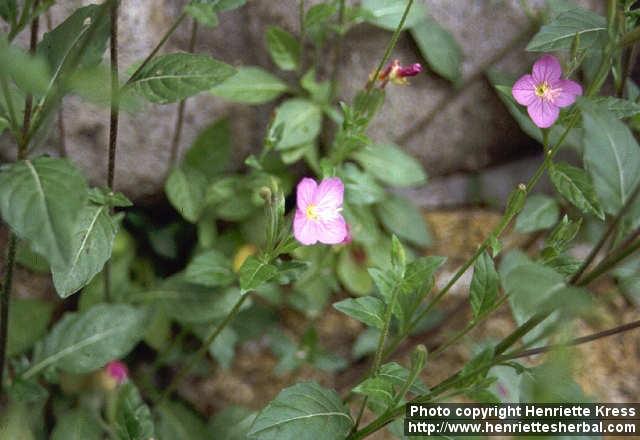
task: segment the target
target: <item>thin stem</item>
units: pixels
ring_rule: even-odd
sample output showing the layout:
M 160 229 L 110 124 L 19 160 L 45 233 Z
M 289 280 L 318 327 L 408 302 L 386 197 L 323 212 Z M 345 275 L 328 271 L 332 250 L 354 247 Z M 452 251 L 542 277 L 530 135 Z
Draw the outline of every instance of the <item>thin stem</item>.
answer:
M 587 257 L 583 262 L 579 268 L 573 275 L 570 280 L 571 284 L 578 282 L 581 276 L 593 261 L 610 236 L 611 236 L 622 219 L 631 207 L 640 193 L 640 181 L 634 189 L 631 195 L 627 199 L 606 230 L 597 243 L 592 249 Z
M 628 46 L 634 44 L 639 40 L 640 40 L 640 27 L 636 27 L 636 28 L 628 32 L 621 37 L 618 45 L 619 47 L 623 47 Z
M 8 114 L 9 120 L 13 134 L 17 139 L 19 135 L 19 129 L 17 123 L 17 116 L 15 110 L 13 100 L 10 91 L 9 84 L 5 75 L 0 75 L 0 87 L 2 91 Z
M 11 233 L 9 240 L 6 263 L 6 271 L 2 287 L 2 295 L 0 298 L 0 397 L 3 393 L 3 387 L 4 369 L 6 354 L 6 350 L 8 339 L 8 326 L 10 299 L 12 284 L 17 242 L 17 238 L 15 234 Z
M 510 360 L 545 353 L 557 349 L 584 344 L 592 341 L 639 328 L 640 328 L 640 319 L 632 322 L 612 328 L 610 329 L 574 339 L 565 343 L 557 344 L 552 344 L 541 347 L 520 351 L 500 357 L 500 361 Z
M 186 13 L 183 11 L 177 18 L 171 26 L 165 33 L 157 44 L 147 57 L 143 61 L 140 65 L 127 81 L 125 84 L 125 87 L 137 79 L 137 78 L 140 73 L 153 58 L 163 46 L 168 39 L 186 17 Z
M 617 254 L 612 254 L 606 258 L 582 279 L 577 284 L 581 286 L 587 285 L 605 273 L 609 271 L 622 261 L 640 249 L 640 240 L 637 240 Z
M 622 76 L 617 93 L 618 97 L 623 97 L 627 80 L 630 76 L 635 65 L 638 53 L 638 44 L 633 44 L 626 60 L 626 62 L 622 72 Z
M 119 115 L 119 95 L 120 91 L 118 67 L 118 1 L 113 1 L 110 6 L 110 54 L 111 76 L 110 117 L 108 156 L 107 185 L 110 190 L 114 190 L 116 156 Z M 104 298 L 106 302 L 110 302 L 111 298 L 111 265 L 109 260 L 105 263 L 104 276 Z
M 392 51 L 397 43 L 407 17 L 413 3 L 413 0 L 408 0 L 408 1 L 401 19 L 398 25 L 395 30 L 382 58 L 375 71 L 373 76 L 371 76 L 366 84 L 365 89 L 370 90 L 375 83 L 379 75 L 390 56 Z
M 174 377 L 169 385 L 154 404 L 159 404 L 167 398 L 181 382 L 183 378 L 187 375 L 199 359 L 205 355 L 211 344 L 225 327 L 232 321 L 239 312 L 244 302 L 248 297 L 250 293 L 245 293 L 240 298 L 229 313 L 221 323 L 213 329 L 213 330 L 205 339 L 199 349 L 191 358 L 178 372 Z
M 64 120 L 64 109 L 62 101 L 60 107 L 58 111 L 57 121 L 59 138 L 59 153 L 62 158 L 67 156 L 65 127 Z M 47 31 L 51 31 L 53 27 L 52 19 L 50 10 L 47 10 L 45 14 L 45 19 Z
M 30 127 L 31 118 L 33 103 L 33 95 L 29 93 L 26 97 L 23 119 L 22 132 L 22 140 L 20 143 L 20 149 L 28 149 L 26 141 Z M 34 56 L 37 44 L 39 25 L 39 18 L 35 17 L 31 22 L 30 37 L 30 54 Z M 35 11 L 38 5 L 39 0 L 34 1 L 32 11 Z M 22 152 L 23 156 L 26 152 Z
M 179 146 L 181 138 L 184 119 L 184 115 L 186 102 L 186 99 L 182 99 L 179 104 L 177 112 L 173 138 L 172 139 L 169 163 L 167 174 L 176 164 Z M 197 20 L 194 19 L 192 23 L 191 34 L 188 49 L 190 53 L 194 52 L 197 40 L 198 24 Z

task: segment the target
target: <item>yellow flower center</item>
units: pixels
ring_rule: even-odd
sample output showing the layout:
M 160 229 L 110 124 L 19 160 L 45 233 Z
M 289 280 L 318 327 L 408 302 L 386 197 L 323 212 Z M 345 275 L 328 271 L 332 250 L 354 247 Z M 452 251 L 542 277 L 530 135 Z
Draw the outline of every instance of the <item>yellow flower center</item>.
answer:
M 546 97 L 550 90 L 550 86 L 549 85 L 546 81 L 535 86 L 535 94 L 540 97 Z
M 318 218 L 318 214 L 315 205 L 309 204 L 306 209 L 306 217 L 309 219 L 313 220 L 317 220 Z

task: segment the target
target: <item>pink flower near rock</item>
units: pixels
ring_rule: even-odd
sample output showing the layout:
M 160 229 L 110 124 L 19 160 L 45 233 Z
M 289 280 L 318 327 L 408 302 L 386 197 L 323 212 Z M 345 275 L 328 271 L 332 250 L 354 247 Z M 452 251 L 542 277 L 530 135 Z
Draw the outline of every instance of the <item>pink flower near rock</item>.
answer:
M 551 55 L 545 55 L 537 61 L 533 66 L 531 74 L 526 74 L 516 81 L 512 89 L 513 96 L 518 103 L 527 107 L 528 114 L 536 125 L 541 128 L 547 128 L 553 125 L 558 118 L 560 109 L 573 104 L 578 96 L 582 95 L 582 89 L 581 85 L 573 81 L 561 78 L 562 74 L 561 65 L 557 58 Z
M 304 245 L 312 245 L 318 242 L 325 244 L 340 244 L 348 237 L 347 225 L 341 213 L 344 194 L 344 186 L 341 180 L 336 177 L 321 180 L 319 186 L 313 178 L 302 178 L 297 187 L 297 205 L 293 225 L 294 237 Z

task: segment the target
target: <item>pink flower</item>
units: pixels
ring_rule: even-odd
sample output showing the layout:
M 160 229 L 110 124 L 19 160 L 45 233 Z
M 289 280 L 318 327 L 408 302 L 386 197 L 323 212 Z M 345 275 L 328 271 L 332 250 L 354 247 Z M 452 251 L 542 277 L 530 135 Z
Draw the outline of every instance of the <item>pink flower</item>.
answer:
M 353 239 L 350 228 L 349 224 L 347 222 L 346 227 L 346 235 L 341 243 L 342 244 L 348 244 L 352 243 Z
M 118 384 L 124 383 L 128 378 L 128 369 L 126 365 L 122 362 L 118 361 L 111 361 L 105 366 L 105 370 L 108 376 L 112 379 Z
M 318 242 L 326 244 L 340 244 L 348 235 L 346 222 L 341 214 L 344 191 L 344 186 L 341 180 L 336 177 L 321 180 L 319 185 L 312 178 L 302 178 L 297 187 L 297 206 L 293 224 L 294 237 L 304 245 L 312 245 Z
M 399 60 L 396 59 L 380 72 L 377 79 L 381 82 L 381 87 L 385 87 L 388 81 L 398 85 L 408 85 L 407 77 L 415 76 L 422 72 L 422 66 L 418 62 L 406 67 L 401 66 Z
M 582 87 L 576 82 L 566 79 L 561 79 L 562 70 L 558 59 L 550 55 L 545 55 L 533 64 L 532 73 L 522 76 L 514 85 L 512 89 L 513 96 L 519 104 L 527 106 L 528 114 L 536 125 L 541 128 L 547 128 L 554 124 L 559 115 L 560 108 L 566 107 L 574 103 L 577 96 L 582 95 Z

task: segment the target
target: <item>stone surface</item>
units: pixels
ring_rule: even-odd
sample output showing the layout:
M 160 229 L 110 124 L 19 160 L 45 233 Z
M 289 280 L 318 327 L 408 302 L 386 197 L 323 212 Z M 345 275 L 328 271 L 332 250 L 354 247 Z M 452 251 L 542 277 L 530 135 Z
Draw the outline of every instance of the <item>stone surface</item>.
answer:
M 413 80 L 410 87 L 389 87 L 385 107 L 372 124 L 370 135 L 376 142 L 396 141 L 419 158 L 432 176 L 475 170 L 516 157 L 530 142 L 519 130 L 482 76 L 458 93 L 449 83 L 428 72 Z M 121 116 L 115 186 L 137 202 L 160 194 L 167 170 L 177 105 L 149 105 L 141 111 Z M 454 2 L 425 0 L 429 13 L 455 35 L 464 52 L 463 78 L 474 77 L 480 66 L 499 52 L 528 27 L 528 20 L 517 0 L 462 0 Z M 216 29 L 200 29 L 196 51 L 208 54 L 234 65 L 260 65 L 274 71 L 264 46 L 263 34 L 268 25 L 278 24 L 291 31 L 298 31 L 297 0 L 272 1 L 248 0 L 246 7 L 222 14 L 220 24 Z M 204 94 L 188 100 L 181 146 L 182 153 L 201 129 L 216 118 L 229 117 L 232 121 L 235 164 L 239 166 L 248 153 L 259 148 L 274 106 L 247 107 L 228 103 Z M 69 97 L 64 104 L 67 153 L 81 166 L 93 184 L 105 184 L 109 111 Z M 178 14 L 181 3 L 174 0 L 140 0 L 135 2 L 122 2 L 119 24 L 120 34 L 120 64 L 122 73 L 133 63 L 144 58 Z M 340 74 L 342 87 L 340 97 L 348 101 L 363 84 L 381 56 L 391 34 L 363 23 L 347 35 Z M 495 66 L 513 73 L 522 73 L 533 59 L 522 52 L 526 38 Z M 417 47 L 404 34 L 392 56 L 408 63 L 420 59 Z M 165 51 L 186 50 L 191 27 L 187 20 L 167 43 Z M 51 9 L 54 26 L 77 6 L 89 3 L 85 0 L 62 2 Z M 12 160 L 14 156 L 5 135 L 0 151 L 4 160 Z M 55 133 L 44 150 L 55 153 L 59 151 Z M 531 6 L 538 7 L 544 2 L 537 0 Z M 432 119 L 430 124 L 424 124 L 425 119 Z M 327 63 L 333 57 L 327 53 Z M 308 6 L 318 1 L 308 1 Z

